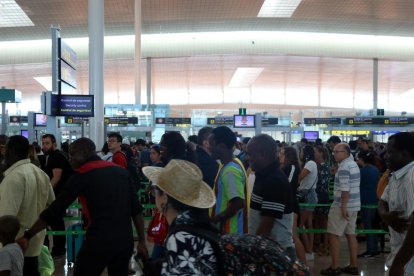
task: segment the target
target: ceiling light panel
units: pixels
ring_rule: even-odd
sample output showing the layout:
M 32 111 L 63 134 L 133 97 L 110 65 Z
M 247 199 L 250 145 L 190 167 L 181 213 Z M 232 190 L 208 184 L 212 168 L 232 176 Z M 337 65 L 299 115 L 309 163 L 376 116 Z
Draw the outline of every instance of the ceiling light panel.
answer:
M 291 17 L 294 12 L 301 2 L 301 0 L 265 0 L 258 14 L 258 17 L 272 17 L 287 18 Z
M 45 76 L 41 77 L 35 77 L 33 78 L 47 90 L 45 91 L 52 91 L 52 77 L 50 76 Z
M 237 68 L 229 84 L 229 87 L 237 88 L 244 87 L 250 87 L 256 80 L 259 76 L 263 70 L 265 68 L 259 67 L 241 67 Z
M 30 26 L 34 26 L 33 22 L 30 19 L 27 15 L 14 0 L 0 0 L 0 27 L 15 27 Z

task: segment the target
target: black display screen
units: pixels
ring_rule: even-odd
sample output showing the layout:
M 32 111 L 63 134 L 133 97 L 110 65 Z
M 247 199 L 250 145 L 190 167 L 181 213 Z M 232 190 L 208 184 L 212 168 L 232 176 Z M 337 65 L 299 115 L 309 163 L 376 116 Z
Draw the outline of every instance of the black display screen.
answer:
M 337 125 L 341 124 L 341 118 L 304 118 L 304 124 L 311 125 L 321 125 L 319 124 L 332 125 L 337 124 Z
M 58 112 L 59 116 L 85 117 L 94 117 L 94 95 L 60 95 L 59 111 Z

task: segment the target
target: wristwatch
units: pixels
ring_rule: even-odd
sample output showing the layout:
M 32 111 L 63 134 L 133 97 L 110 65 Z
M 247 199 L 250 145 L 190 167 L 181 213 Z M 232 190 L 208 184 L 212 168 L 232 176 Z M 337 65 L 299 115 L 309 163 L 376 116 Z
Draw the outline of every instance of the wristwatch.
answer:
M 30 240 L 32 236 L 29 232 L 31 230 L 29 229 L 25 229 L 23 236 L 28 240 Z

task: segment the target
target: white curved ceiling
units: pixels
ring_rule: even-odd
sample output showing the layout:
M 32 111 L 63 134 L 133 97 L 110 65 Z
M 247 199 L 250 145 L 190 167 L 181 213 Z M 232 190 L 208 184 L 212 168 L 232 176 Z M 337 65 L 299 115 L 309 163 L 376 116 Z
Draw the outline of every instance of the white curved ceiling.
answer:
M 285 100 L 298 91 L 316 91 L 329 100 L 329 91 L 343 96 L 348 104 L 358 102 L 358 94 L 365 100 L 369 99 L 372 88 L 372 58 L 376 57 L 380 59 L 379 91 L 381 100 L 390 107 L 394 98 L 414 87 L 414 20 L 414 0 L 371 0 L 367 1 L 351 0 L 303 0 L 291 18 L 256 18 L 263 0 L 142 0 L 143 57 L 153 57 L 153 83 L 154 99 L 160 104 L 167 89 L 188 95 L 188 102 L 203 96 L 196 91 L 210 91 L 221 94 L 224 102 L 233 95 L 226 87 L 235 69 L 242 66 L 264 67 L 263 72 L 247 94 L 257 91 L 272 91 L 256 93 L 273 93 L 283 90 Z M 50 42 L 32 41 L 50 38 L 50 24 L 61 25 L 63 38 L 87 37 L 87 0 L 63 0 L 16 0 L 36 26 L 30 27 L 0 28 L 0 85 L 21 90 L 26 97 L 36 101 L 42 88 L 32 77 L 50 75 Z M 124 36 L 106 44 L 105 59 L 105 103 L 127 103 L 134 90 L 133 64 L 134 0 L 105 0 L 105 31 L 107 36 Z M 79 91 L 88 91 L 87 41 L 73 43 L 79 55 L 78 75 Z M 20 46 L 10 46 L 8 41 L 25 40 Z M 145 61 L 142 67 L 143 91 L 145 91 Z M 317 98 L 317 106 L 325 101 Z M 233 102 L 237 103 L 239 99 L 235 96 Z M 275 98 L 271 104 L 277 104 Z M 357 103 L 353 108 L 360 108 Z

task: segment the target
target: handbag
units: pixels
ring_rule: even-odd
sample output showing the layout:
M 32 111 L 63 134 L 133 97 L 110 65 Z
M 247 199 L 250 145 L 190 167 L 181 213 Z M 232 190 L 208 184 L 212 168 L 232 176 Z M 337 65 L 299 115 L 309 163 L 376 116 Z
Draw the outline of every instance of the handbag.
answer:
M 150 242 L 155 243 L 153 244 L 163 245 L 167 236 L 168 230 L 168 223 L 166 217 L 160 213 L 161 212 L 156 211 L 153 218 L 149 224 L 148 228 L 147 229 L 147 240 Z
M 309 188 L 305 194 L 303 191 L 304 190 L 298 190 L 296 193 L 296 199 L 298 203 L 305 203 L 308 195 L 317 182 L 318 181 L 318 177 L 316 177 L 316 179 L 314 183 L 313 184 L 310 189 Z

